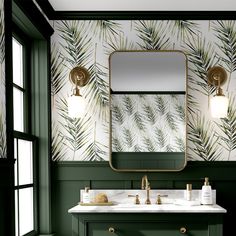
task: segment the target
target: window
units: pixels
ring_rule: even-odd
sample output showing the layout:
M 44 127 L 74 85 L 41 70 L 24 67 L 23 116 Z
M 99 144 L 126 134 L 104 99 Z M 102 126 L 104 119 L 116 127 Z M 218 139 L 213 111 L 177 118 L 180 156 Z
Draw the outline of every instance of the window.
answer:
M 13 109 L 14 126 L 14 130 L 24 132 L 25 129 L 24 124 L 24 113 L 25 87 L 25 81 L 23 81 L 24 73 L 23 67 L 25 63 L 24 62 L 24 57 L 26 53 L 26 51 L 24 47 L 18 40 L 13 37 L 12 43 L 13 51 L 13 103 Z
M 14 34 L 12 38 L 13 78 L 13 109 L 14 143 L 15 173 L 15 232 L 16 236 L 28 235 L 32 235 L 35 230 L 36 200 L 35 171 L 35 161 L 36 136 L 31 135 L 30 118 L 30 107 L 29 76 L 29 71 L 30 65 L 29 61 L 30 44 L 24 36 L 18 34 Z

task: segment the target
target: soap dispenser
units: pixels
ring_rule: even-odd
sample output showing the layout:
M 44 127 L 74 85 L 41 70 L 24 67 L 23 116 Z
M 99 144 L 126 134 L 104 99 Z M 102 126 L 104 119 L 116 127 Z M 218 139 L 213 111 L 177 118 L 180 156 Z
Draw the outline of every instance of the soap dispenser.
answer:
M 212 189 L 209 183 L 209 178 L 207 177 L 205 177 L 205 181 L 203 187 L 202 185 L 201 198 L 201 204 L 205 205 L 209 205 L 213 204 L 212 195 Z
M 82 195 L 82 202 L 85 203 L 90 203 L 90 198 L 89 187 L 85 187 L 85 189 Z

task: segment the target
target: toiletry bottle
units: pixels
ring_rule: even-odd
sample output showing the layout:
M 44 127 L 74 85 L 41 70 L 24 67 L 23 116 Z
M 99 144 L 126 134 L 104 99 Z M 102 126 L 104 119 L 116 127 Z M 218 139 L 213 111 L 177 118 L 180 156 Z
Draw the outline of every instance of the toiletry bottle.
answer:
M 212 195 L 212 191 L 211 187 L 209 183 L 209 178 L 207 177 L 205 177 L 205 181 L 203 187 L 202 185 L 201 198 L 201 204 L 205 205 L 209 205 L 213 204 Z
M 191 201 L 192 197 L 192 184 L 187 184 L 186 187 L 185 195 L 185 199 L 188 201 Z
M 85 203 L 90 203 L 90 198 L 89 187 L 85 187 L 85 189 L 82 195 L 82 202 Z

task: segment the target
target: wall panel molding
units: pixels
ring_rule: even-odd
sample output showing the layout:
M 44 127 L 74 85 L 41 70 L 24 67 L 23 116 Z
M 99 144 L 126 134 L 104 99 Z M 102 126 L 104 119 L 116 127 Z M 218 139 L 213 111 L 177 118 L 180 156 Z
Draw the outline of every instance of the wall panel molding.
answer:
M 224 236 L 229 236 L 234 229 L 234 224 L 233 220 L 236 216 L 236 191 L 235 187 L 236 183 L 236 162 L 188 162 L 187 167 L 181 172 L 174 172 L 136 173 L 122 173 L 114 172 L 109 166 L 108 162 L 75 162 L 54 162 L 52 167 L 52 207 L 53 231 L 58 236 L 67 236 L 71 234 L 71 216 L 68 212 L 68 209 L 76 205 L 80 200 L 80 190 L 87 186 L 93 189 L 141 189 L 141 179 L 144 174 L 147 174 L 151 185 L 151 189 L 185 189 L 187 183 L 192 183 L 194 189 L 199 189 L 202 187 L 205 176 L 209 176 L 212 188 L 216 189 L 217 195 L 217 203 L 227 209 L 227 213 L 224 218 Z
M 107 180 L 109 175 L 109 180 L 138 180 L 145 172 L 141 172 L 136 174 L 132 173 L 121 173 L 113 171 L 109 166 L 109 162 L 95 162 L 73 161 L 63 162 L 53 162 L 53 167 L 54 177 L 58 180 L 64 181 L 71 180 L 85 180 L 90 179 L 94 180 L 99 179 Z M 188 161 L 186 168 L 182 171 L 174 173 L 168 172 L 147 173 L 150 179 L 167 180 L 186 180 L 197 179 L 197 177 L 200 181 L 204 172 L 207 175 L 213 180 L 236 180 L 235 170 L 236 168 L 236 162 L 232 161 L 233 162 L 222 161 L 212 162 L 192 161 Z M 214 173 L 219 171 L 221 171 L 219 176 Z M 202 168 L 200 172 L 198 168 Z

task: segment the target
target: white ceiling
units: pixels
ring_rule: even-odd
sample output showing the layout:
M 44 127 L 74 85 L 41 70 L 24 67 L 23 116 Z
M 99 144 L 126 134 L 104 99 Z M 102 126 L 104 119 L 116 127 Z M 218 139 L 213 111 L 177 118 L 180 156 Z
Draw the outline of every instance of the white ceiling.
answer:
M 236 0 L 83 0 L 85 1 L 77 0 L 49 0 L 54 10 L 59 11 L 236 11 Z

